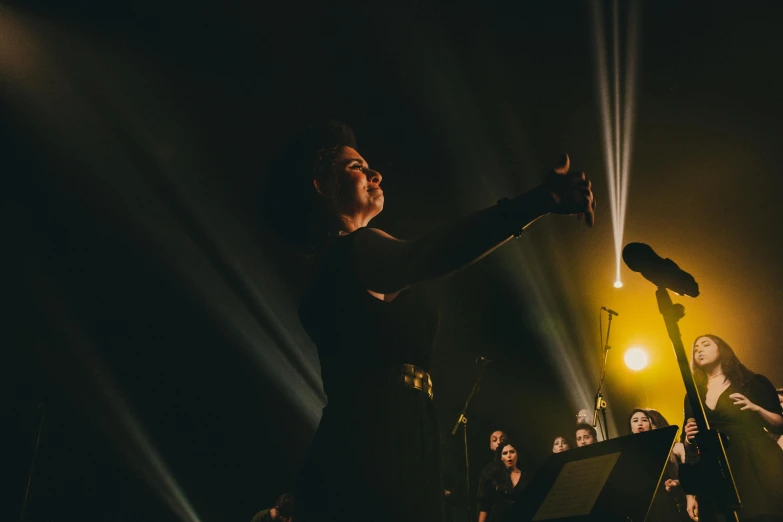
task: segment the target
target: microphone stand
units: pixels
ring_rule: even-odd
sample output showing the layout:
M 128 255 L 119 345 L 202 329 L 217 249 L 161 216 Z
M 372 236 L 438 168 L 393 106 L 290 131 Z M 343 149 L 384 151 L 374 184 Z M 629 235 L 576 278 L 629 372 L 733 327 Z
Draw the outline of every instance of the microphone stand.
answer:
M 699 430 L 694 443 L 686 445 L 686 464 L 692 465 L 694 460 L 706 469 L 701 470 L 701 476 L 712 480 L 707 490 L 715 511 L 723 513 L 725 520 L 737 522 L 738 518 L 736 510 L 743 507 L 725 450 L 722 434 L 717 429 L 711 428 L 690 367 L 690 362 L 686 353 L 678 323 L 685 316 L 685 307 L 680 304 L 674 304 L 666 288 L 659 285 L 656 295 L 659 311 L 662 316 L 673 347 L 682 378 L 685 386 L 687 399 L 691 408 L 691 412 Z M 703 508 L 708 508 L 706 502 Z
M 471 520 L 472 518 L 472 512 L 470 500 L 470 485 L 469 456 L 467 440 L 467 428 L 468 418 L 466 415 L 467 410 L 472 399 L 479 390 L 482 377 L 488 363 L 485 359 L 479 371 L 477 377 L 455 424 L 451 432 L 452 436 L 456 434 L 457 430 L 462 426 L 464 448 L 465 452 L 465 465 L 466 473 L 465 477 L 467 508 Z
M 603 396 L 603 388 L 606 370 L 606 365 L 608 357 L 608 352 L 611 348 L 609 344 L 609 340 L 613 315 L 608 312 L 608 324 L 606 341 L 602 349 L 602 363 L 598 389 L 595 396 L 594 407 L 593 427 L 600 424 L 601 433 L 604 440 L 608 440 L 608 426 L 606 412 L 607 403 Z M 601 414 L 599 419 L 599 410 Z
M 38 408 L 40 411 L 40 415 L 38 423 L 38 431 L 32 459 L 31 463 L 24 497 L 21 509 L 20 522 L 24 520 L 25 513 L 29 498 L 29 495 L 34 472 L 38 454 L 43 427 L 45 412 L 45 403 L 42 401 L 38 403 Z

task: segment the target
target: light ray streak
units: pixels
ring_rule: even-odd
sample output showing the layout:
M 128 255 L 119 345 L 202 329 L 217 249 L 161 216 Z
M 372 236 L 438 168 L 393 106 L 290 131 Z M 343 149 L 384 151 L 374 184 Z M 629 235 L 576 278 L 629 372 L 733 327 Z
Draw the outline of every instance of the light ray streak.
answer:
M 45 274 L 45 270 L 32 257 L 27 264 L 29 273 L 36 267 L 36 273 L 44 279 L 37 279 L 30 274 L 31 292 L 37 296 L 44 316 L 49 318 L 62 342 L 55 343 L 54 352 L 47 354 L 48 358 L 57 360 L 53 364 L 78 403 L 91 411 L 93 420 L 105 434 L 110 442 L 133 469 L 141 476 L 154 492 L 182 522 L 201 522 L 194 508 L 153 443 L 131 405 L 116 383 L 109 368 L 103 361 L 93 339 L 77 320 L 71 317 L 67 306 L 57 287 Z
M 606 48 L 603 36 L 605 32 L 603 21 L 603 14 L 600 9 L 600 3 L 596 0 L 591 3 L 591 17 L 594 36 L 593 43 L 594 58 L 596 65 L 596 79 L 599 98 L 599 106 L 601 118 L 602 141 L 604 152 L 604 159 L 608 185 L 609 201 L 615 247 L 617 274 L 616 281 L 620 280 L 619 268 L 620 252 L 618 248 L 619 230 L 618 193 L 618 182 L 615 161 L 614 140 L 612 134 L 612 121 L 610 109 L 610 90 L 608 76 L 608 69 L 606 61 Z
M 62 363 L 55 365 L 67 383 L 67 389 L 81 395 L 78 404 L 94 408 L 93 418 L 126 460 L 144 479 L 154 492 L 182 522 L 200 522 L 200 519 L 158 451 L 129 402 L 116 384 L 107 367 L 100 357 L 98 348 L 88 334 L 69 314 L 65 299 L 56 292 L 56 288 L 43 269 L 35 270 L 35 257 L 24 263 L 28 271 L 27 280 L 31 281 L 31 292 L 36 295 L 45 315 L 49 317 L 63 341 L 63 349 L 51 354 L 51 358 L 59 358 Z M 18 105 L 37 115 L 42 113 L 44 94 L 54 94 L 47 90 L 58 78 L 52 74 L 54 61 L 46 51 L 32 22 L 0 6 L 0 82 L 17 96 Z M 42 129 L 55 127 L 54 116 L 46 115 L 51 119 L 42 123 Z M 47 244 L 46 238 L 40 238 L 39 244 Z
M 613 66 L 613 88 L 614 108 L 612 116 L 614 121 L 614 171 L 616 191 L 615 199 L 616 205 L 615 209 L 618 213 L 617 231 L 620 239 L 623 227 L 623 215 L 620 211 L 622 186 L 623 181 L 621 167 L 621 153 L 622 147 L 621 142 L 620 111 L 621 113 L 620 66 L 619 27 L 619 13 L 618 0 L 613 0 L 612 5 L 612 24 L 613 54 L 612 58 Z M 619 268 L 617 278 L 619 281 Z
M 527 142 L 523 118 L 508 109 L 519 103 L 515 77 L 509 73 L 511 61 L 506 62 L 496 48 L 482 40 L 482 67 L 487 73 L 482 82 L 493 87 L 493 99 L 485 105 L 467 89 L 453 87 L 471 84 L 463 76 L 466 69 L 443 43 L 448 38 L 440 32 L 441 23 L 433 17 L 409 18 L 392 9 L 385 12 L 389 37 L 403 30 L 412 34 L 425 34 L 429 44 L 402 55 L 393 53 L 399 60 L 397 66 L 405 70 L 410 83 L 399 86 L 410 90 L 413 100 L 423 100 L 420 111 L 433 119 L 433 128 L 444 129 L 443 143 L 449 143 L 454 152 L 455 172 L 464 190 L 464 213 L 490 203 L 519 189 L 519 185 L 508 181 L 518 178 L 520 172 L 536 173 L 541 166 L 534 161 L 535 151 L 518 154 L 517 168 L 507 172 L 508 163 L 498 161 L 504 152 L 497 149 L 498 141 L 486 138 L 497 134 L 497 121 L 507 122 L 507 141 L 524 151 Z M 568 299 L 558 299 L 558 292 L 574 286 L 577 281 L 567 281 L 571 274 L 559 243 L 543 233 L 536 238 L 536 249 L 527 241 L 517 242 L 502 249 L 493 257 L 502 260 L 502 276 L 523 302 L 526 316 L 544 345 L 546 355 L 575 413 L 580 409 L 592 407 L 596 383 L 585 369 L 588 363 L 580 347 L 590 345 L 589 328 L 577 307 Z M 608 83 L 604 92 L 607 98 L 602 106 L 606 111 L 604 127 L 610 131 Z M 496 171 L 505 173 L 502 177 L 476 176 L 476 172 Z M 525 181 L 531 184 L 539 181 L 536 174 L 530 174 Z M 617 432 L 612 416 L 608 419 L 611 432 Z M 604 150 L 612 147 L 606 136 Z M 607 165 L 613 164 L 610 153 Z M 553 255 L 545 258 L 544 250 Z M 439 67 L 431 67 L 436 60 Z
M 100 423 L 112 443 L 116 445 L 130 466 L 136 469 L 158 496 L 182 522 L 201 522 L 187 497 L 170 471 L 126 399 L 111 377 L 109 369 L 99 358 L 97 348 L 93 346 L 89 338 L 71 321 L 67 319 L 65 310 L 61 303 L 50 297 L 48 301 L 50 315 L 60 331 L 68 339 L 72 356 L 78 361 L 88 377 L 86 384 L 94 389 L 94 393 L 88 393 L 95 405 L 102 411 Z
M 624 120 L 622 141 L 623 145 L 623 161 L 620 173 L 622 181 L 622 188 L 620 196 L 620 213 L 622 217 L 620 229 L 620 240 L 623 237 L 630 175 L 629 171 L 633 137 L 633 118 L 635 114 L 636 62 L 637 52 L 639 7 L 637 2 L 630 2 L 629 5 L 626 64 Z
M 272 304 L 287 299 L 283 286 L 271 277 L 267 280 L 251 279 L 249 273 L 274 274 L 262 249 L 251 251 L 247 246 L 257 241 L 241 222 L 226 223 L 182 180 L 191 178 L 191 165 L 171 165 L 160 143 L 175 143 L 173 129 L 167 137 L 163 122 L 150 122 L 124 92 L 121 69 L 109 69 L 105 57 L 74 37 L 64 49 L 53 49 L 41 35 L 59 30 L 31 17 L 22 17 L 0 7 L 0 85 L 7 86 L 17 106 L 25 108 L 25 116 L 35 123 L 41 136 L 47 135 L 55 153 L 72 155 L 78 149 L 87 164 L 79 172 L 90 181 L 83 183 L 101 191 L 102 199 L 90 203 L 127 225 L 132 238 L 151 248 L 185 287 L 194 292 L 208 310 L 230 326 L 238 341 L 237 346 L 249 356 L 263 378 L 275 384 L 315 430 L 325 402 L 317 366 L 313 362 L 311 343 L 299 326 L 295 305 L 287 302 L 283 311 Z M 229 238 L 219 232 L 218 223 L 233 231 Z M 106 143 L 96 148 L 92 138 L 97 135 Z M 76 61 L 66 53 L 75 49 L 81 50 Z M 83 128 L 80 132 L 73 132 L 73 121 Z M 161 221 L 177 224 L 171 227 L 158 226 Z M 136 211 L 142 203 L 146 212 Z M 124 157 L 119 167 L 117 157 Z
M 625 72 L 624 85 L 620 81 L 621 76 L 620 16 L 619 1 L 612 1 L 612 67 L 611 90 L 607 60 L 606 32 L 604 25 L 604 17 L 599 0 L 594 0 L 591 6 L 591 18 L 594 40 L 593 50 L 596 67 L 596 82 L 601 119 L 605 166 L 607 175 L 609 197 L 615 253 L 615 288 L 621 288 L 621 257 L 623 242 L 628 195 L 633 134 L 633 124 L 635 112 L 636 66 L 639 10 L 635 2 L 628 3 L 628 22 L 624 66 Z

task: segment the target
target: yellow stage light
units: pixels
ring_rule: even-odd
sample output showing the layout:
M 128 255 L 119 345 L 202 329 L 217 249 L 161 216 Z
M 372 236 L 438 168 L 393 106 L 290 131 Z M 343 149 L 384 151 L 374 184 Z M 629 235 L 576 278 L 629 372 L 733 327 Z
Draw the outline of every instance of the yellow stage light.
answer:
M 618 289 L 623 287 L 623 283 L 619 279 L 614 282 L 613 286 Z
M 639 371 L 645 368 L 648 364 L 648 357 L 646 351 L 640 347 L 631 347 L 625 352 L 624 359 L 627 366 L 632 370 Z

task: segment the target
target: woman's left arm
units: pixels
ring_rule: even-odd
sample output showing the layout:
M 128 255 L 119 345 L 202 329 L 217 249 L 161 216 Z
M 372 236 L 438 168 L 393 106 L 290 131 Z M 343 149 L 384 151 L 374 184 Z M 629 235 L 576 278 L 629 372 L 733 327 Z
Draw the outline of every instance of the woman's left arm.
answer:
M 749 390 L 753 392 L 755 402 L 750 400 L 746 395 L 738 393 L 734 393 L 729 396 L 734 402 L 734 405 L 741 406 L 741 410 L 750 410 L 757 414 L 767 429 L 774 433 L 779 433 L 783 432 L 783 415 L 781 415 L 781 408 L 777 398 L 777 394 L 774 387 L 766 377 L 757 374 Z
M 780 433 L 783 429 L 783 415 L 771 412 L 760 407 L 757 412 L 766 426 L 774 433 Z

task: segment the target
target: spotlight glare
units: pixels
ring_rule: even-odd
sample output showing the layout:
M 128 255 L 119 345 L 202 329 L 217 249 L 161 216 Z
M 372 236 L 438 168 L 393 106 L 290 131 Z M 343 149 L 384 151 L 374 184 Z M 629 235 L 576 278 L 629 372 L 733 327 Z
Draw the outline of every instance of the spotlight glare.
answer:
M 629 369 L 635 371 L 639 371 L 645 368 L 648 364 L 648 357 L 646 351 L 640 347 L 630 347 L 625 353 L 624 360 Z
M 615 287 L 613 288 L 618 288 L 618 289 L 623 287 L 623 285 L 622 281 L 618 280 L 616 280 L 613 285 Z

